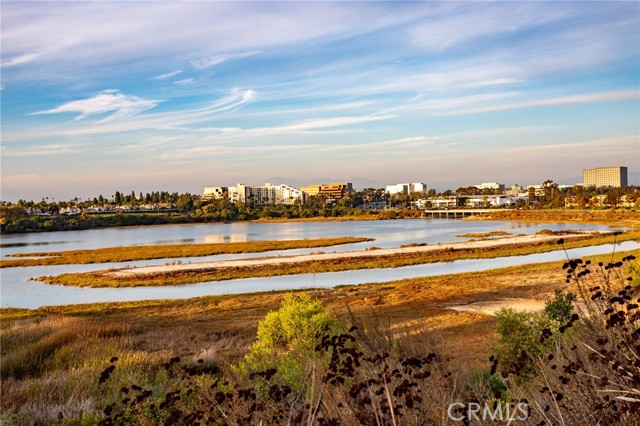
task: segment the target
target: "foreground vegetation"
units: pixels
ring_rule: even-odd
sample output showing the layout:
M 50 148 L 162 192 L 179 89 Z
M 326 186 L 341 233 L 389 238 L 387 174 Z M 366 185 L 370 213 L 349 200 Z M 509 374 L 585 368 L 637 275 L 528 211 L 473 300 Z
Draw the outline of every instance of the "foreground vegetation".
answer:
M 392 268 L 465 259 L 481 259 L 522 255 L 547 252 L 559 249 L 554 241 L 539 241 L 531 243 L 523 243 L 481 248 L 467 248 L 461 249 L 445 248 L 427 252 L 406 253 L 371 257 L 356 257 L 306 261 L 293 264 L 281 264 L 276 268 L 270 265 L 215 268 L 192 270 L 177 270 L 126 276 L 117 276 L 112 274 L 113 271 L 97 271 L 81 273 L 71 273 L 36 278 L 37 280 L 52 284 L 85 287 L 121 287 L 178 285 L 246 278 L 332 272 L 363 269 Z M 586 236 L 572 239 L 566 242 L 566 248 L 574 248 L 640 239 L 640 231 L 633 231 L 615 235 Z
M 450 403 L 462 404 L 453 413 L 463 419 L 470 403 L 508 406 L 518 415 L 517 404 L 526 403 L 528 418 L 516 424 L 637 424 L 639 416 L 637 390 L 640 372 L 628 359 L 639 359 L 637 299 L 618 278 L 635 252 L 594 257 L 587 275 L 585 262 L 538 264 L 478 273 L 434 277 L 316 291 L 309 297 L 277 293 L 211 297 L 186 300 L 65 306 L 26 310 L 2 310 L 1 419 L 3 425 L 190 424 L 333 424 L 452 424 L 446 415 Z M 529 378 L 512 374 L 509 362 L 519 362 L 519 356 L 508 359 L 509 351 L 497 350 L 502 334 L 494 334 L 495 318 L 447 309 L 450 305 L 508 297 L 544 299 L 557 288 L 581 294 L 592 315 L 572 321 L 559 336 L 559 326 L 533 337 L 558 342 L 550 352 L 528 354 L 532 344 L 523 346 L 534 375 Z M 477 422 L 470 418 L 471 424 L 503 424 L 500 419 Z
M 54 252 L 19 253 L 10 256 L 15 257 L 30 257 L 30 259 L 20 259 L 0 260 L 0 268 L 6 267 L 52 265 L 74 264 L 106 263 L 156 259 L 205 256 L 223 254 L 253 253 L 277 250 L 324 247 L 370 241 L 374 240 L 367 238 L 342 237 L 340 238 L 328 238 L 297 240 L 283 240 L 198 244 L 182 244 L 115 247 L 86 250 L 78 250 Z

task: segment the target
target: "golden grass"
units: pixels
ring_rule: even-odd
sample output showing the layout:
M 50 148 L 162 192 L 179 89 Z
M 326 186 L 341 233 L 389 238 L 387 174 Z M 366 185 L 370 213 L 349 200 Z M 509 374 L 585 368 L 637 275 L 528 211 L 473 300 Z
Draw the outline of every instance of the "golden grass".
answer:
M 540 241 L 532 243 L 522 243 L 482 248 L 464 249 L 445 248 L 428 252 L 407 253 L 373 257 L 338 258 L 330 260 L 301 262 L 296 264 L 282 264 L 275 267 L 271 265 L 257 266 L 231 267 L 151 273 L 137 276 L 117 277 L 106 271 L 97 271 L 82 273 L 73 273 L 41 277 L 36 279 L 51 284 L 85 287 L 124 287 L 180 285 L 234 279 L 331 272 L 362 269 L 392 268 L 422 264 L 444 262 L 465 259 L 481 259 L 541 253 L 559 249 L 555 241 Z M 630 231 L 618 236 L 609 235 L 601 236 L 585 236 L 566 241 L 564 247 L 574 248 L 640 239 L 640 231 Z
M 612 209 L 608 210 L 497 210 L 485 214 L 468 217 L 462 220 L 479 220 L 537 222 L 571 223 L 600 224 L 638 228 L 640 227 L 640 211 L 630 210 L 615 210 Z
M 493 232 L 477 233 L 469 233 L 456 235 L 456 237 L 465 238 L 486 238 L 493 237 L 510 235 L 510 233 L 505 231 L 491 231 Z
M 224 254 L 252 253 L 279 250 L 322 247 L 370 241 L 374 240 L 367 238 L 342 237 L 340 238 L 328 238 L 297 240 L 238 242 L 226 243 L 192 244 L 160 245 L 104 248 L 88 250 L 77 250 L 56 252 L 20 253 L 11 256 L 16 257 L 37 257 L 33 259 L 22 259 L 0 260 L 0 268 L 7 267 L 76 264 L 105 263 L 168 258 L 193 257 Z

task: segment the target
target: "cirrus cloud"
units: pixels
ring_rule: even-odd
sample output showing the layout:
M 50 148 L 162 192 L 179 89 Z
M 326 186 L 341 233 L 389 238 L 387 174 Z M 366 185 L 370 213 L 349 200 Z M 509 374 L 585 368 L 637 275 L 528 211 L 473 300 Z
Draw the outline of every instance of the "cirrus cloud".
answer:
M 240 59 L 250 57 L 262 53 L 259 51 L 249 51 L 251 52 L 246 52 L 214 55 L 202 58 L 195 60 L 190 61 L 190 64 L 197 70 L 203 70 L 222 63 L 227 61 Z
M 110 89 L 102 91 L 97 95 L 90 98 L 68 102 L 52 109 L 34 112 L 29 115 L 39 115 L 75 112 L 80 113 L 73 120 L 78 120 L 83 119 L 93 115 L 100 115 L 111 112 L 113 113 L 99 122 L 106 122 L 114 119 L 132 116 L 153 108 L 162 101 L 156 100 L 146 99 L 136 96 L 126 95 L 117 90 Z

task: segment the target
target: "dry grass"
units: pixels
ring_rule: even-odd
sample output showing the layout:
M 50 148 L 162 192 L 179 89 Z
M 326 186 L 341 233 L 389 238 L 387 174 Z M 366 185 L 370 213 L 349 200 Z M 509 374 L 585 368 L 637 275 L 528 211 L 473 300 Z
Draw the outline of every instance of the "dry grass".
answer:
M 462 220 L 518 221 L 525 222 L 579 223 L 594 224 L 602 224 L 614 226 L 623 226 L 636 228 L 640 228 L 640 211 L 630 210 L 497 210 L 490 213 L 468 217 Z
M 374 240 L 367 238 L 345 237 L 341 238 L 329 238 L 297 240 L 240 242 L 224 243 L 159 245 L 105 248 L 88 250 L 78 250 L 55 252 L 20 253 L 11 256 L 16 257 L 36 257 L 33 259 L 22 259 L 0 260 L 0 268 L 7 267 L 76 264 L 107 263 L 155 259 L 205 256 L 223 254 L 253 253 L 279 250 L 322 247 L 370 241 Z
M 493 232 L 477 233 L 469 233 L 456 235 L 456 237 L 465 238 L 488 238 L 493 237 L 510 235 L 510 233 L 505 231 L 491 231 Z

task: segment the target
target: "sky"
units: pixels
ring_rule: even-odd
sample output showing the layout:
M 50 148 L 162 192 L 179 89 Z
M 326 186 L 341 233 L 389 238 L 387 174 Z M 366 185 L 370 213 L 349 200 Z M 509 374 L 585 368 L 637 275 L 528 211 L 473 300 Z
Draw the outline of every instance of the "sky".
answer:
M 527 185 L 551 179 L 562 184 L 580 183 L 584 167 L 627 166 L 632 184 L 640 169 L 640 1 L 572 2 L 293 1 L 289 2 L 159 1 L 12 2 L 1 1 L 1 200 L 85 198 L 122 192 L 170 191 L 200 193 L 205 186 L 231 186 L 237 183 L 260 184 L 275 178 L 316 184 L 318 179 L 377 183 L 424 182 L 430 188 L 444 190 L 486 182 Z

